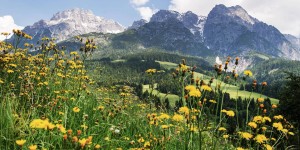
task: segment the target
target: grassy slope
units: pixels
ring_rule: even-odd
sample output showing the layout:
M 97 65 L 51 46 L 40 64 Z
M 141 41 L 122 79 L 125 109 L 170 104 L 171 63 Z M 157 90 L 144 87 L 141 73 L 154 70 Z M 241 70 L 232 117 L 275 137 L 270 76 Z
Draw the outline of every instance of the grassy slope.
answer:
M 225 84 L 224 82 L 218 81 L 215 80 L 212 85 L 213 88 L 216 87 L 217 82 L 221 82 L 221 86 L 222 86 L 225 92 L 229 93 L 232 98 L 236 98 L 239 96 L 243 98 L 252 98 L 256 99 L 260 97 L 267 98 L 267 96 L 259 94 L 260 93 L 252 93 L 247 91 L 239 90 L 239 87 L 232 85 Z M 159 91 L 155 90 L 153 90 L 153 94 L 158 94 L 160 98 L 168 98 L 170 101 L 171 106 L 173 106 L 175 105 L 175 101 L 179 99 L 179 98 L 177 95 L 171 94 L 160 93 Z M 159 62 L 164 68 L 169 69 L 176 68 L 178 64 L 172 63 L 170 62 L 156 61 Z M 207 76 L 203 74 L 195 72 L 195 77 L 197 77 L 204 80 L 207 84 L 208 83 L 211 77 Z M 278 99 L 271 98 L 269 97 L 270 98 L 272 103 L 276 104 L 278 103 Z M 144 91 L 149 89 L 149 85 L 145 85 L 143 88 Z

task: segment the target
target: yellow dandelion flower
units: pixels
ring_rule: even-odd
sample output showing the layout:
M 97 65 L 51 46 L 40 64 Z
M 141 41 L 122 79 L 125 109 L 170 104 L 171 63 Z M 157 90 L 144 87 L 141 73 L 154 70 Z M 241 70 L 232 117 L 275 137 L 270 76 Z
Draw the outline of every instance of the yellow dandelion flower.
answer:
M 265 135 L 261 134 L 259 134 L 255 136 L 257 137 L 253 138 L 257 141 L 256 142 L 261 144 L 266 142 L 268 140 Z
M 167 125 L 161 125 L 161 128 L 164 129 L 168 129 L 170 127 Z
M 288 134 L 293 136 L 296 135 L 292 132 L 288 132 Z
M 254 122 L 258 123 L 262 123 L 263 121 L 263 117 L 261 116 L 255 116 L 253 119 Z
M 95 145 L 94 149 L 95 148 L 96 149 L 100 149 L 101 147 L 99 144 Z
M 142 137 L 139 139 L 138 140 L 139 143 L 143 143 L 145 141 L 143 137 Z
M 197 90 L 192 90 L 189 92 L 189 96 L 194 97 L 200 97 L 201 96 L 201 92 L 200 91 L 196 89 Z
M 178 111 L 180 113 L 184 113 L 186 115 L 190 114 L 189 113 L 189 108 L 185 106 L 184 107 L 180 107 Z
M 267 122 L 265 121 L 271 122 L 271 118 L 265 116 L 264 118 L 263 116 L 263 123 Z
M 257 128 L 257 124 L 254 122 L 249 122 L 248 125 L 253 128 L 256 129 Z
M 14 73 L 14 71 L 12 70 L 7 70 L 7 73 L 11 74 L 9 73 Z
M 172 117 L 172 121 L 173 120 L 177 122 L 180 122 L 184 120 L 184 116 L 177 114 L 176 114 Z
M 227 114 L 226 115 L 230 117 L 234 117 L 235 115 L 234 111 L 230 110 L 228 111 L 224 109 L 220 111 Z
M 282 131 L 281 129 L 282 133 L 287 134 L 288 133 L 288 129 L 282 129 Z
M 268 144 L 264 144 L 264 146 L 266 149 L 267 150 L 273 150 L 273 147 L 272 146 Z
M 258 97 L 257 102 L 260 103 L 264 102 L 264 98 L 259 98 Z
M 20 140 L 16 140 L 16 144 L 20 146 L 23 146 L 26 142 L 26 140 L 22 139 Z
M 84 124 L 80 126 L 84 129 L 87 129 L 88 127 L 88 126 Z
M 253 76 L 252 72 L 249 70 L 245 70 L 244 72 L 244 76 L 245 75 L 250 77 Z
M 76 107 L 74 107 L 73 110 L 73 112 L 78 113 L 80 110 L 80 108 Z
M 218 128 L 219 131 L 226 131 L 226 128 L 222 127 Z
M 161 112 L 160 116 L 157 117 L 162 120 L 165 119 L 169 119 L 170 117 L 168 114 L 162 113 Z
M 196 90 L 196 87 L 193 85 L 189 85 L 185 87 L 185 90 L 189 91 Z
M 77 55 L 79 54 L 75 51 L 74 51 L 69 54 L 71 55 Z
M 213 104 L 218 103 L 214 100 L 209 100 L 210 103 L 215 103 Z
M 282 124 L 280 123 L 282 122 L 277 122 L 279 123 L 273 123 L 273 127 L 277 129 L 279 131 L 281 131 L 283 128 Z
M 205 91 L 210 91 L 208 92 L 212 91 L 212 88 L 210 86 L 206 85 L 202 85 L 201 88 Z
M 225 139 L 229 138 L 229 135 L 228 134 L 224 134 L 223 137 Z
M 282 115 L 279 115 L 272 117 L 277 120 L 283 119 L 283 116 Z
M 16 68 L 18 66 L 15 64 L 9 64 L 9 66 Z
M 29 150 L 36 150 L 37 149 L 37 145 L 31 145 L 27 148 L 29 148 Z
M 199 129 L 195 126 L 191 126 L 190 129 L 191 132 L 197 132 L 198 130 Z
M 247 140 L 251 140 L 249 139 L 253 138 L 253 135 L 247 132 L 240 132 L 240 134 L 242 137 L 243 138 Z
M 30 125 L 30 128 L 45 129 L 47 129 L 49 122 L 46 118 L 46 120 L 39 119 L 35 119 L 30 123 L 29 127 Z
M 151 74 L 156 73 L 156 69 L 149 69 L 145 71 L 146 73 Z
M 236 150 L 245 150 L 245 149 L 241 147 L 237 147 Z
M 146 141 L 144 144 L 145 149 L 146 148 L 149 148 L 151 145 L 149 141 Z
M 78 142 L 82 148 L 87 144 L 87 139 L 85 138 L 81 139 L 78 141 Z

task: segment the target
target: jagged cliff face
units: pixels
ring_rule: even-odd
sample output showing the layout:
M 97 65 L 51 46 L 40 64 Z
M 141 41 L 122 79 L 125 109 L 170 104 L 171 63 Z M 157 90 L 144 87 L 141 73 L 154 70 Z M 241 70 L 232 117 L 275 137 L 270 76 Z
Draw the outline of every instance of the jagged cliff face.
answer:
M 142 26 L 146 24 L 147 23 L 148 23 L 146 20 L 142 19 L 140 20 L 132 22 L 134 23 L 129 27 L 127 28 L 130 29 L 137 29 Z
M 163 10 L 161 10 L 159 11 L 151 17 L 150 22 L 167 22 L 170 20 L 176 20 L 184 25 L 185 28 L 189 29 L 191 33 L 201 40 L 202 43 L 203 39 L 203 30 L 206 19 L 207 18 L 203 16 L 199 16 L 189 11 L 185 13 L 181 14 L 175 11 Z
M 289 34 L 286 34 L 284 35 L 289 42 L 294 46 L 294 48 L 298 49 L 300 52 L 300 38 L 298 38 L 294 36 Z
M 254 18 L 247 13 L 243 8 L 239 6 L 227 7 L 223 5 L 216 5 L 209 14 L 207 18 L 206 22 L 204 26 L 204 42 L 211 50 L 215 51 L 219 54 L 227 55 L 244 54 L 248 51 L 256 51 L 276 57 L 286 57 L 284 58 L 299 60 L 300 53 L 299 50 L 295 49 L 292 45 L 279 30 L 272 26 L 266 24 Z
M 53 38 L 57 38 L 57 41 L 62 41 L 74 36 L 88 33 L 92 32 L 115 33 L 123 32 L 125 28 L 117 22 L 100 17 L 94 15 L 91 11 L 87 10 L 79 9 L 72 9 L 56 13 L 49 21 L 41 20 L 35 23 L 31 26 L 25 27 L 23 31 L 33 36 L 33 41 L 36 41 L 40 39 L 44 36 Z
M 160 47 L 167 50 L 172 51 L 176 51 L 187 54 L 199 55 L 208 49 L 203 45 L 203 26 L 205 21 L 205 17 L 198 16 L 192 12 L 188 12 L 183 14 L 173 11 L 164 10 L 160 10 L 160 11 L 153 15 L 148 23 L 142 22 L 143 25 L 136 28 L 135 29 L 137 36 L 145 47 Z M 135 25 L 140 22 L 136 22 L 131 26 L 137 26 Z

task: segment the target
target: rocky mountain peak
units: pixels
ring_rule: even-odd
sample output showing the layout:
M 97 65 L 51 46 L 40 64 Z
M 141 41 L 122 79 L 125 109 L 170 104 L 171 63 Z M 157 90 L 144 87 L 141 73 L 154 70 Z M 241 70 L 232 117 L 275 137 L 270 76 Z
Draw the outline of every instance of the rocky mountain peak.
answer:
M 77 35 L 86 34 L 92 32 L 115 33 L 123 32 L 125 28 L 117 22 L 113 20 L 105 19 L 105 18 L 94 15 L 92 11 L 78 8 L 74 8 L 76 9 L 71 9 L 56 13 L 50 20 L 41 20 L 35 23 L 31 26 L 24 27 L 25 32 L 33 36 L 34 42 L 40 39 L 44 36 L 55 38 L 59 41 L 65 40 L 69 38 Z
M 242 8 L 242 7 L 238 5 L 230 7 L 226 7 L 225 5 L 221 4 L 220 5 L 216 5 L 210 12 L 208 17 L 212 18 L 216 18 L 216 20 L 221 20 L 219 19 L 223 18 L 222 20 L 227 22 L 231 22 L 232 20 L 237 21 L 241 24 L 247 25 L 249 28 L 249 25 L 252 25 L 260 21 L 257 20 L 257 19 L 249 15 L 246 10 Z
M 169 19 L 176 19 L 180 20 L 181 14 L 175 11 L 167 10 L 160 10 L 152 16 L 150 20 L 150 22 L 163 22 Z
M 148 24 L 148 21 L 144 19 L 140 19 L 142 20 L 134 21 L 133 24 L 129 27 L 127 28 L 129 29 L 136 29 L 146 24 L 147 22 Z
M 55 21 L 55 20 L 68 19 L 78 19 L 82 17 L 90 16 L 94 16 L 93 12 L 91 10 L 87 10 L 78 8 L 74 8 L 74 9 L 65 10 L 65 11 L 58 12 L 55 14 L 53 16 L 50 20 Z

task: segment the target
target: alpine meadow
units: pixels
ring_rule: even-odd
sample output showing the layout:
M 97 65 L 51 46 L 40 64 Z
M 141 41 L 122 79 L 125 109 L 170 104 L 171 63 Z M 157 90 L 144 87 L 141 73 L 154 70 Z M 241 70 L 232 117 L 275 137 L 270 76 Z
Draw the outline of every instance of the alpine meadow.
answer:
M 200 0 L 194 2 L 186 1 L 184 6 L 181 0 L 171 0 L 164 2 L 153 0 L 106 1 L 98 2 L 89 0 L 69 2 L 65 1 L 37 2 L 31 6 L 20 0 L 15 1 L 12 6 L 0 6 L 4 7 L 20 7 L 20 9 L 3 9 L 0 13 L 0 150 L 7 150 L 142 150 L 292 150 L 300 149 L 300 39 L 296 33 L 284 34 L 276 27 L 280 24 L 271 25 L 261 21 L 259 17 L 268 16 L 265 10 L 254 14 L 261 7 L 251 7 L 248 0 L 233 2 L 226 1 L 222 4 Z M 45 9 L 46 5 L 58 12 L 49 19 L 37 20 L 54 11 Z M 16 16 L 16 23 L 36 20 L 23 27 L 15 24 L 12 16 L 1 16 L 5 14 Z M 206 7 L 210 9 L 205 16 L 200 15 L 194 8 L 201 10 Z M 133 24 L 126 26 L 106 16 L 123 21 Z M 142 19 L 137 20 L 133 13 L 140 13 Z M 27 16 L 22 10 L 29 8 Z M 280 13 L 286 13 L 283 5 Z M 257 5 L 268 8 L 262 3 Z M 45 6 L 36 6 L 45 2 Z M 245 8 L 250 10 L 253 17 Z M 117 11 L 114 7 L 121 7 Z M 96 16 L 96 13 L 105 17 Z M 3 4 L 9 3 L 4 0 Z

